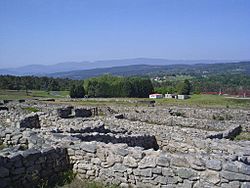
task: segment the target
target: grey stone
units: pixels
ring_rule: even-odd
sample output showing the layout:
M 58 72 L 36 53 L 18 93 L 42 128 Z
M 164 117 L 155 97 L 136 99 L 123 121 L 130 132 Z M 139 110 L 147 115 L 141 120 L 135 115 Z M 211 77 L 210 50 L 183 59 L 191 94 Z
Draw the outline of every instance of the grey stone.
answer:
M 0 166 L 0 178 L 3 178 L 9 176 L 9 170 L 5 168 Z
M 128 153 L 128 150 L 121 148 L 117 148 L 115 151 L 115 153 L 119 155 L 124 156 L 128 155 L 129 151 Z
M 181 187 L 186 188 L 192 188 L 194 183 L 193 181 L 188 181 L 190 180 L 185 179 L 182 184 Z
M 153 168 L 152 171 L 154 174 L 161 174 L 162 172 L 162 168 L 160 167 L 155 167 L 157 168 Z
M 125 183 L 121 183 L 120 186 L 122 188 L 129 188 L 131 186 L 129 184 Z
M 32 148 L 33 149 L 29 149 L 22 152 L 21 154 L 23 157 L 24 158 L 29 158 L 34 157 L 32 158 L 39 156 L 41 153 L 42 152 L 36 149 Z
M 96 143 L 83 143 L 85 142 L 81 143 L 80 148 L 84 151 L 92 153 L 96 153 L 97 148 Z
M 145 168 L 152 167 L 156 167 L 156 158 L 151 156 L 145 156 L 139 163 L 139 168 Z
M 173 170 L 170 168 L 162 168 L 162 174 L 165 176 L 174 176 Z
M 20 121 L 18 125 L 18 128 L 41 128 L 39 118 L 37 114 L 36 113 L 32 113 L 28 115 L 27 114 L 24 118 L 23 117 Z
M 173 165 L 179 167 L 190 167 L 189 163 L 185 157 L 184 156 L 182 157 L 175 157 L 171 159 L 172 166 Z
M 221 168 L 222 164 L 221 161 L 213 159 L 214 160 L 210 160 L 206 161 L 206 167 L 213 170 L 217 170 L 217 171 L 221 170 L 222 166 Z
M 240 188 L 240 183 L 237 181 L 231 181 L 233 182 L 226 183 L 222 183 L 221 186 L 223 188 Z
M 80 109 L 75 109 L 75 116 L 78 117 L 91 117 L 92 115 L 92 114 L 91 110 L 86 109 L 82 108 L 78 108 Z
M 189 158 L 189 160 L 188 160 L 190 164 L 191 168 L 196 169 L 194 170 L 202 171 L 206 169 L 206 166 L 204 160 L 201 159 L 196 157 L 197 158 Z
M 91 161 L 93 164 L 97 164 L 97 165 L 101 164 L 101 160 L 98 158 L 92 158 Z
M 239 162 L 237 162 L 238 170 L 239 173 L 241 173 L 245 174 L 250 175 L 250 165 L 247 165 L 243 163 Z
M 241 188 L 250 188 L 250 182 L 244 182 L 241 184 Z
M 59 117 L 64 118 L 68 118 L 72 113 L 72 107 L 65 107 L 67 108 L 63 108 L 57 109 L 57 113 Z
M 11 179 L 9 178 L 0 178 L 0 188 L 9 188 L 10 182 L 11 184 Z
M 166 157 L 165 156 L 161 156 L 157 158 L 157 165 L 165 167 L 168 167 L 169 165 L 170 160 Z
M 122 172 L 122 173 L 126 171 L 127 169 L 125 166 L 119 163 L 116 163 L 113 167 L 114 172 Z
M 155 179 L 156 182 L 163 184 L 167 184 L 168 182 L 168 178 L 164 176 L 157 176 Z
M 11 173 L 14 174 L 18 175 L 19 174 L 24 174 L 25 172 L 25 168 L 23 167 L 19 168 L 17 168 L 12 171 Z
M 124 158 L 123 163 L 124 165 L 129 167 L 134 168 L 138 166 L 137 162 L 133 157 L 127 156 L 125 157 Z
M 206 182 L 214 184 L 214 185 L 220 182 L 221 180 L 219 173 L 216 171 L 211 170 L 207 170 L 203 172 L 202 171 L 201 178 L 205 180 L 203 181 L 207 181 Z
M 221 176 L 226 179 L 229 180 L 234 181 L 234 180 L 238 181 L 236 180 L 241 181 L 250 181 L 250 177 L 249 175 L 237 173 L 233 172 L 225 171 L 224 170 L 220 172 Z
M 176 177 L 167 177 L 167 182 L 171 184 L 175 184 L 179 182 L 179 179 Z
M 236 172 L 240 171 L 238 170 L 238 166 L 235 164 L 237 163 L 227 162 L 223 164 L 223 169 L 227 171 Z
M 179 177 L 186 179 L 191 179 L 189 178 L 197 177 L 198 173 L 193 170 L 188 168 L 179 168 L 176 170 L 176 174 L 177 173 Z
M 137 169 L 134 169 L 133 171 L 134 175 L 137 175 L 147 177 L 152 177 L 152 169 L 139 169 L 141 170 Z

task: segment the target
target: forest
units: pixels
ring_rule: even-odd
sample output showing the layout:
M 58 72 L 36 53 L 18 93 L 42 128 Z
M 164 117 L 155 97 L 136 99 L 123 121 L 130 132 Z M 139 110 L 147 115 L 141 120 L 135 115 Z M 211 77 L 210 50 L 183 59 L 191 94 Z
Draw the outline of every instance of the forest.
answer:
M 212 75 L 205 77 L 200 76 L 188 78 L 191 85 L 191 92 L 196 94 L 203 93 L 211 93 L 215 92 L 219 93 L 219 92 L 232 95 L 236 95 L 245 93 L 249 95 L 250 95 L 250 76 L 242 74 L 223 74 L 219 75 Z M 173 80 L 167 79 L 166 81 L 160 82 L 153 81 L 153 85 L 155 89 L 156 92 L 161 93 L 178 93 L 178 88 L 182 81 L 178 80 Z
M 0 76 L 0 89 L 11 90 L 33 90 L 56 91 L 69 91 L 72 98 L 80 98 L 85 96 L 94 97 L 148 97 L 148 95 L 154 92 L 163 94 L 168 93 L 190 94 L 194 93 L 197 94 L 201 93 L 218 92 L 235 95 L 246 93 L 246 95 L 250 95 L 250 76 L 242 74 L 230 74 L 212 75 L 205 77 L 199 76 L 190 78 L 183 80 L 179 80 L 167 79 L 161 82 L 154 81 L 148 77 L 130 77 L 114 76 L 107 74 L 102 76 L 81 80 L 76 80 L 46 77 L 26 76 L 21 77 L 17 76 Z
M 46 77 L 28 76 L 17 76 L 4 75 L 0 76 L 0 89 L 15 90 L 36 90 L 53 91 L 57 91 L 70 90 L 70 88 L 73 84 L 77 85 L 83 83 L 83 81 L 67 79 L 55 78 Z

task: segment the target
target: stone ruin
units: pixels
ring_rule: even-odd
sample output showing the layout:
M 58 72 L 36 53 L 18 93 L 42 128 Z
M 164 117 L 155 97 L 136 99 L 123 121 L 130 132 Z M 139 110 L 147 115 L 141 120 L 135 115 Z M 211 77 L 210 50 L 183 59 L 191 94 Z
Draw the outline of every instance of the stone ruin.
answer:
M 174 187 L 182 188 L 219 187 L 248 188 L 250 184 L 250 141 L 236 141 L 232 139 L 242 131 L 249 132 L 250 111 L 242 109 L 215 109 L 180 107 L 149 107 L 141 106 L 133 107 L 125 106 L 99 107 L 98 111 L 102 112 L 102 116 L 77 116 L 73 109 L 84 109 L 78 106 L 70 107 L 54 104 L 38 103 L 34 104 L 32 100 L 22 103 L 8 102 L 9 111 L 1 111 L 0 139 L 5 147 L 0 152 L 0 187 L 31 187 L 40 184 L 39 180 L 45 179 L 52 183 L 61 173 L 70 169 L 77 173 L 77 177 L 112 184 L 116 184 L 122 187 L 158 187 L 167 188 Z M 25 106 L 35 106 L 41 108 L 41 112 L 29 114 L 21 109 Z M 213 117 L 221 115 L 225 120 L 219 120 Z M 123 118 L 117 118 L 118 113 Z M 84 107 L 85 110 L 93 107 Z
M 74 109 L 74 107 L 72 106 L 68 106 L 63 108 L 58 108 L 57 111 L 58 116 L 62 118 L 78 117 L 90 117 L 92 116 L 92 112 L 91 109 L 79 108 Z M 73 108 L 74 110 L 74 115 L 73 112 Z
M 39 118 L 38 114 L 34 113 L 32 113 L 30 114 L 25 116 L 24 118 L 20 119 L 20 122 L 18 122 L 17 127 L 18 128 L 41 128 L 39 120 Z

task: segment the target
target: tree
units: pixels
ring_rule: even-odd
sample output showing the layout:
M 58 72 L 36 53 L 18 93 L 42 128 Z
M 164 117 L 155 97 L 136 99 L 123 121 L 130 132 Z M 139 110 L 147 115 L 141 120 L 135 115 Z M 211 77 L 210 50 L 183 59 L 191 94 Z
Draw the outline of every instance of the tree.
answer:
M 70 97 L 73 98 L 83 98 L 85 94 L 85 91 L 83 86 L 81 85 L 76 85 L 78 86 L 72 85 L 72 87 L 70 89 Z
M 190 82 L 186 79 L 184 82 L 180 82 L 177 86 L 177 90 L 178 94 L 183 95 L 189 95 L 191 91 L 191 86 Z

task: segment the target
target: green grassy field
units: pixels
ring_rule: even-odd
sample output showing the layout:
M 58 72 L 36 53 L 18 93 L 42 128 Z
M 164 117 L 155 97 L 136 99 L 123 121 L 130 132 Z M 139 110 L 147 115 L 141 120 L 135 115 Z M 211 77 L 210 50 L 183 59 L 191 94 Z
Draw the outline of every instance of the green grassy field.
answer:
M 240 99 L 228 98 L 224 96 L 212 95 L 192 95 L 190 99 L 185 100 L 167 99 L 158 99 L 157 102 L 159 104 L 179 105 L 186 106 L 184 105 L 190 106 L 213 107 L 232 108 L 250 108 L 250 99 Z
M 185 100 L 167 99 L 156 99 L 156 105 L 184 106 L 210 107 L 225 108 L 246 108 L 250 109 L 250 99 L 241 99 L 229 98 L 224 96 L 212 95 L 192 95 L 190 99 Z M 65 99 L 69 93 L 68 91 L 49 91 L 51 92 L 43 91 L 39 91 L 33 90 L 29 92 L 28 96 L 25 91 L 21 90 L 22 91 L 10 90 L 0 90 L 0 100 L 7 99 L 16 100 L 20 99 L 35 98 L 46 98 Z M 96 105 L 94 106 L 103 105 L 107 105 L 111 104 L 120 105 L 128 105 L 133 106 L 138 105 L 148 105 L 146 104 L 136 103 L 136 101 L 149 100 L 153 99 L 146 98 L 142 99 L 142 98 L 98 98 L 99 99 L 92 98 L 87 99 L 83 99 L 75 101 L 68 101 L 63 100 L 64 103 L 71 103 L 83 105 Z
M 30 91 L 29 89 L 28 94 L 28 96 L 25 90 L 18 90 L 20 91 L 14 90 L 0 90 L 0 100 L 8 99 L 13 100 L 32 98 L 64 98 L 70 93 L 67 91 L 49 91 L 51 92 L 43 91 L 34 90 Z
M 250 99 L 238 99 L 228 98 L 224 96 L 212 95 L 192 95 L 190 99 L 185 100 L 167 99 L 156 99 L 156 105 L 183 106 L 191 106 L 204 107 L 225 108 L 246 108 L 250 109 Z M 75 101 L 68 101 L 68 103 L 76 104 L 81 105 L 96 105 L 94 106 L 103 105 L 110 105 L 108 104 L 116 105 L 120 105 L 139 106 L 147 106 L 147 104 L 139 103 L 135 102 L 138 101 L 148 101 L 153 99 L 145 98 L 109 98 L 108 100 L 103 98 L 97 98 L 99 99 L 92 98 L 88 98 L 90 99 L 86 99 Z

